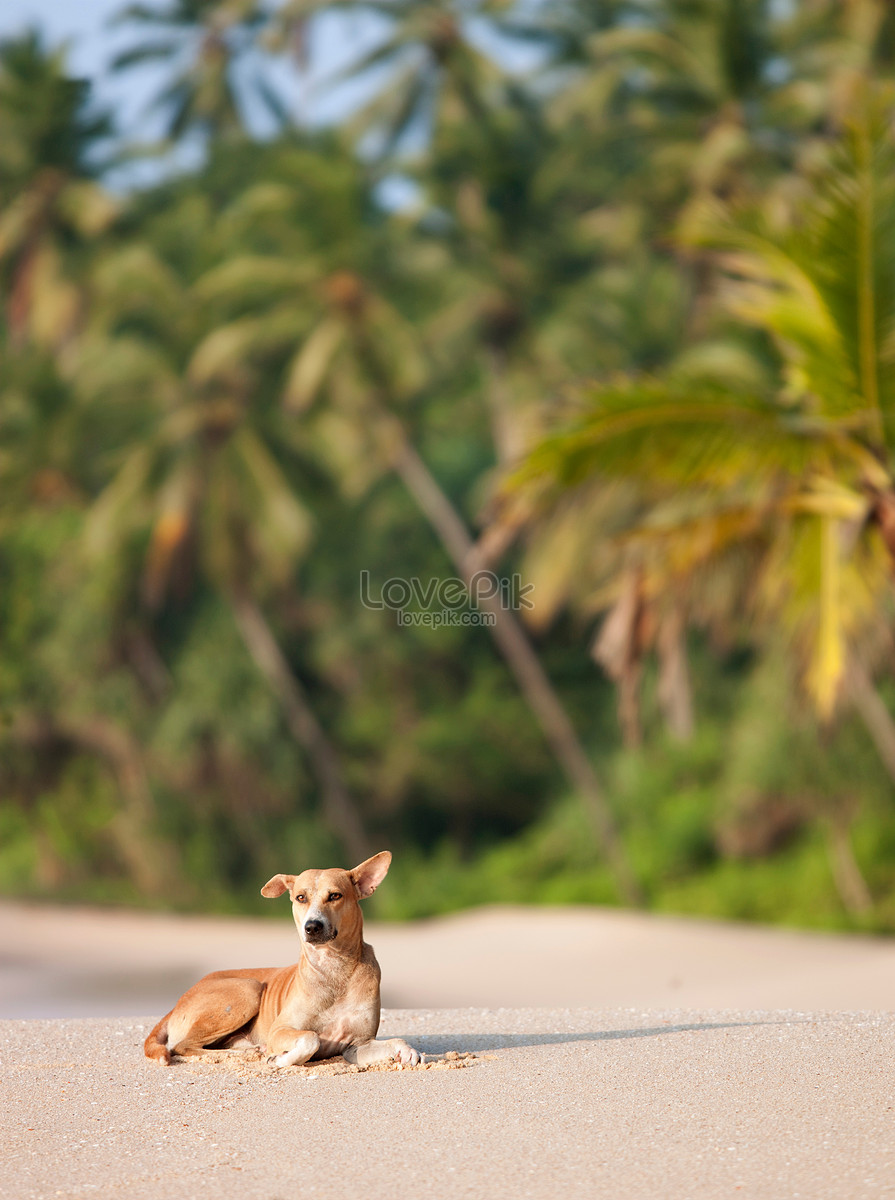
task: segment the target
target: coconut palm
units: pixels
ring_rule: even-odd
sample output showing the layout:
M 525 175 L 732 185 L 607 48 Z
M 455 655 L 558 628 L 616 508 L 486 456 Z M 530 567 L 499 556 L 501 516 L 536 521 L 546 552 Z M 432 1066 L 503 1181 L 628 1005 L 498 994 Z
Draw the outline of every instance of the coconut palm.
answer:
M 307 755 L 318 781 L 325 819 L 353 856 L 368 849 L 362 821 L 343 781 L 337 755 L 264 614 L 258 595 L 287 583 L 310 538 L 312 515 L 291 486 L 280 456 L 269 396 L 247 362 L 234 369 L 208 352 L 215 339 L 214 322 L 195 287 L 189 254 L 183 255 L 183 234 L 191 229 L 196 233 L 190 251 L 203 244 L 208 255 L 225 240 L 206 207 L 197 211 L 190 198 L 167 214 L 159 239 L 171 235 L 167 254 L 148 241 L 133 243 L 106 258 L 96 271 L 93 318 L 78 350 L 76 372 L 82 401 L 112 415 L 118 452 L 109 454 L 117 467 L 92 506 L 86 531 L 92 553 L 137 571 L 143 612 L 153 614 L 200 574 L 225 599 L 253 661 L 279 699 L 289 729 Z M 138 418 L 125 437 L 114 410 L 129 407 L 139 397 Z M 135 548 L 149 539 L 144 552 L 135 556 Z M 271 339 L 285 335 L 270 329 Z
M 779 373 L 768 387 L 766 372 L 745 354 L 707 345 L 692 351 L 662 377 L 620 377 L 585 389 L 574 424 L 537 445 L 510 487 L 554 523 L 573 498 L 616 516 L 604 492 L 627 488 L 628 512 L 615 528 L 612 552 L 598 545 L 589 553 L 592 604 L 662 605 L 675 595 L 689 596 L 690 620 L 724 610 L 749 614 L 781 631 L 820 717 L 829 718 L 855 678 L 864 678 L 887 640 L 885 615 L 891 602 L 895 380 L 888 359 L 895 318 L 895 154 L 888 116 L 892 97 L 861 90 L 845 133 L 818 168 L 789 189 L 793 210 L 782 224 L 779 205 L 771 206 L 771 216 L 751 221 L 712 205 L 689 230 L 689 237 L 711 252 L 726 273 L 722 296 L 729 314 L 766 334 L 779 354 Z M 741 587 L 719 586 L 712 579 L 730 558 L 739 561 Z M 634 572 L 638 602 L 625 593 Z
M 72 336 L 79 317 L 81 295 L 71 269 L 74 262 L 83 263 L 83 251 L 93 237 L 106 230 L 118 207 L 96 181 L 95 152 L 110 130 L 108 119 L 92 108 L 89 83 L 67 75 L 63 50 L 49 50 L 35 31 L 0 43 L 0 287 L 5 297 L 4 313 L 8 334 L 15 347 L 29 339 L 53 348 Z
M 219 137 L 244 132 L 247 126 L 247 106 L 257 99 L 278 125 L 288 118 L 282 101 L 265 78 L 261 66 L 243 89 L 238 81 L 242 65 L 257 45 L 259 35 L 269 20 L 269 12 L 259 0 L 171 0 L 164 8 L 137 3 L 127 6 L 115 19 L 115 24 L 126 24 L 144 32 L 132 47 L 114 56 L 110 69 L 119 72 L 150 63 L 168 64 L 175 74 L 153 101 L 153 107 L 165 112 L 165 133 L 174 140 L 191 131 Z
M 792 210 L 784 216 L 778 196 L 758 220 L 709 204 L 688 227 L 688 236 L 711 255 L 724 275 L 722 301 L 731 316 L 763 333 L 778 354 L 776 364 L 729 345 L 707 343 L 690 349 L 660 377 L 620 376 L 585 390 L 571 425 L 538 444 L 509 487 L 510 503 L 522 504 L 535 531 L 535 550 L 557 606 L 573 597 L 591 614 L 608 611 L 593 652 L 619 684 L 621 721 L 634 726 L 642 655 L 673 624 L 668 642 L 677 642 L 679 671 L 684 624 L 745 631 L 769 659 L 778 658 L 799 678 L 821 723 L 851 706 L 859 714 L 886 770 L 895 778 L 895 725 L 871 679 L 892 658 L 893 480 L 893 378 L 889 349 L 895 324 L 895 150 L 891 130 L 891 91 L 870 95 L 861 79 L 844 134 L 819 167 L 787 186 Z M 848 829 L 856 808 L 851 798 L 839 796 L 824 820 L 834 878 L 844 906 L 857 914 L 870 910 L 871 897 L 851 848 Z M 660 685 L 674 693 L 665 660 Z
M 440 126 L 487 120 L 501 94 L 504 73 L 496 58 L 484 53 L 477 43 L 483 27 L 493 42 L 513 37 L 516 31 L 504 0 L 288 0 L 279 12 L 279 20 L 289 26 L 322 12 L 361 16 L 384 29 L 381 37 L 348 66 L 324 79 L 321 88 L 336 92 L 344 82 L 373 94 L 350 121 L 353 135 L 366 137 L 368 147 L 385 157 L 411 140 L 425 143 Z
M 627 5 L 610 25 L 601 20 L 586 36 L 579 26 L 590 10 L 576 11 L 571 28 L 578 30 L 577 45 L 550 67 L 565 86 L 557 88 L 552 107 L 552 120 L 577 137 L 579 170 L 585 178 L 605 179 L 607 163 L 614 163 L 615 203 L 624 194 L 660 232 L 691 197 L 709 193 L 732 201 L 745 192 L 754 196 L 799 161 L 828 126 L 837 91 L 836 77 L 863 57 L 862 36 L 849 26 L 847 13 L 854 5 L 831 6 L 827 1 L 779 7 L 764 0 L 668 0 L 659 4 L 648 2 Z
M 348 469 L 349 487 L 356 493 L 381 471 L 394 470 L 434 530 L 462 578 L 469 580 L 483 565 L 464 521 L 414 445 L 407 427 L 406 406 L 427 384 L 428 362 L 416 333 L 399 311 L 358 271 L 343 265 L 359 257 L 357 247 L 330 248 L 324 263 L 307 254 L 301 243 L 306 235 L 292 228 L 276 254 L 238 256 L 206 274 L 197 286 L 206 306 L 230 310 L 231 316 L 197 352 L 196 363 L 214 363 L 214 370 L 236 371 L 248 359 L 271 352 L 276 330 L 293 329 L 293 349 L 283 360 L 283 398 L 286 411 L 313 424 L 337 468 Z M 494 598 L 481 601 L 493 620 L 489 628 L 556 757 L 588 809 L 623 896 L 633 902 L 639 894 L 591 766 L 565 710 L 515 616 Z M 238 218 L 255 239 L 268 237 L 257 217 L 259 206 L 288 203 L 288 192 L 262 184 L 250 189 L 238 203 Z M 378 256 L 375 236 L 363 241 L 368 261 Z M 327 400 L 318 418 L 313 406 L 320 398 Z M 317 265 L 318 278 L 308 278 Z M 346 463 L 346 443 L 352 451 Z

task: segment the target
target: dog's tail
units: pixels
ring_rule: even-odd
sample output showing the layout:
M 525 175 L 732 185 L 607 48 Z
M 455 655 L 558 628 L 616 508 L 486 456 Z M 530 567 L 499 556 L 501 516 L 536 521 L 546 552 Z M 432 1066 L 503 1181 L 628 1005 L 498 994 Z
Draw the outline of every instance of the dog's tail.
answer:
M 165 1066 L 170 1065 L 171 1055 L 167 1047 L 168 1025 L 169 1013 L 158 1022 L 144 1042 L 144 1052 L 147 1058 Z

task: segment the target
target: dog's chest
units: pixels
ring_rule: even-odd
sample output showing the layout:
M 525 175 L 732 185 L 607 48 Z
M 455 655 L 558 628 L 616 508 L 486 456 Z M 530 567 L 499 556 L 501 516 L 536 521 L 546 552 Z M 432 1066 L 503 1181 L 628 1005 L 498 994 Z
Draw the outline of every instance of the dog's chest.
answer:
M 316 1031 L 321 1041 L 321 1052 L 324 1056 L 339 1054 L 347 1046 L 362 1037 L 363 1033 L 361 1016 L 356 1009 L 351 1011 L 338 1007 L 320 1015 Z
M 371 1004 L 369 998 L 356 996 L 351 989 L 348 993 L 323 999 L 318 997 L 314 1003 L 306 996 L 294 997 L 289 1007 L 288 1023 L 295 1028 L 313 1030 L 321 1039 L 320 1057 L 339 1054 L 346 1046 L 374 1037 L 378 1023 L 378 1005 Z

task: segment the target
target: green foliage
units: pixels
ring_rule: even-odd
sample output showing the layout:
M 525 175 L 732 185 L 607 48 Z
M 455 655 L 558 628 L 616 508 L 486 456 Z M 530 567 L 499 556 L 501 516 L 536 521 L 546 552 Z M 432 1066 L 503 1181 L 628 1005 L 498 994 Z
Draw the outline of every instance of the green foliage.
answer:
M 813 928 L 890 930 L 895 893 L 880 861 L 891 842 L 891 785 L 857 722 L 847 723 L 819 754 L 817 729 L 803 718 L 784 720 L 767 695 L 780 703 L 781 688 L 770 687 L 764 665 L 754 670 L 732 663 L 720 675 L 703 659 L 703 684 L 709 683 L 696 739 L 685 746 L 670 740 L 654 726 L 645 751 L 613 755 L 610 785 L 616 805 L 627 814 L 627 843 L 653 910 Z M 428 916 L 483 904 L 614 904 L 618 899 L 607 871 L 594 866 L 594 840 L 577 802 L 569 798 L 557 802 L 524 833 L 466 861 L 445 841 L 433 856 L 406 855 L 395 861 L 393 887 L 380 898 L 379 915 L 394 919 Z M 874 911 L 863 914 L 846 912 L 833 875 L 825 814 L 834 814 L 843 793 L 854 798 L 853 842 L 856 858 L 874 893 Z M 768 825 L 768 814 L 757 810 L 746 827 L 752 843 L 737 848 L 722 833 L 732 814 L 769 795 L 792 807 L 795 820 Z M 747 703 L 729 708 L 733 681 Z
M 113 58 L 112 71 L 122 71 L 151 61 L 169 64 L 178 72 L 154 99 L 153 107 L 165 113 L 165 133 L 171 140 L 196 131 L 217 136 L 240 134 L 245 126 L 245 99 L 239 96 L 236 66 L 251 48 L 255 36 L 265 22 L 264 9 L 254 0 L 174 0 L 165 7 L 137 3 L 126 6 L 118 15 L 117 23 L 146 30 L 147 35 Z M 278 124 L 286 118 L 283 103 L 258 73 L 251 92 Z
M 89 80 L 71 78 L 66 74 L 63 52 L 47 50 L 38 31 L 32 30 L 21 38 L 0 43 L 0 187 L 6 203 L 39 172 L 57 171 L 81 176 L 88 172 L 90 152 L 96 140 L 110 132 L 108 117 L 91 112 Z
M 895 283 L 892 14 L 878 0 L 782 6 L 744 0 L 539 6 L 368 1 L 346 6 L 380 22 L 381 41 L 327 86 L 366 89 L 367 101 L 329 132 L 298 129 L 265 78 L 272 56 L 304 45 L 319 15 L 346 9 L 327 0 L 177 0 L 120 14 L 134 38 L 115 69 L 153 61 L 171 69 L 158 100 L 169 140 L 204 144 L 202 163 L 123 199 L 101 184 L 110 124 L 36 32 L 0 47 L 0 891 L 42 897 L 270 913 L 257 888 L 271 873 L 391 845 L 396 863 L 376 914 L 406 918 L 484 903 L 618 904 L 621 861 L 655 909 L 843 928 L 895 929 L 894 727 L 891 721 Z M 360 602 L 359 578 L 444 580 L 459 570 L 472 529 L 475 561 L 536 584 L 528 628 L 564 733 L 550 735 L 503 642 L 482 625 L 409 626 Z M 568 756 L 598 766 L 605 793 L 571 794 Z M 414 182 L 416 200 L 397 212 L 382 206 L 380 184 L 397 173 Z M 511 40 L 538 48 L 541 66 L 525 79 L 508 67 Z M 621 830 L 616 858 L 594 828 Z

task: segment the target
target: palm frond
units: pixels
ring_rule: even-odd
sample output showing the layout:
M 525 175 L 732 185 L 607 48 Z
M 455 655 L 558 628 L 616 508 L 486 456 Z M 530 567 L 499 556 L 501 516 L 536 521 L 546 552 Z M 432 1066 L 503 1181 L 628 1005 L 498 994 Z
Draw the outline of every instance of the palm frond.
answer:
M 130 22 L 169 25 L 176 21 L 176 10 L 173 5 L 167 8 L 162 8 L 146 4 L 132 3 L 113 15 L 108 22 L 113 26 Z
M 570 488 L 591 477 L 626 477 L 681 486 L 728 486 L 739 478 L 770 479 L 780 470 L 798 476 L 810 462 L 827 428 L 808 422 L 767 400 L 725 389 L 649 377 L 624 378 L 583 391 L 586 409 L 567 430 L 546 437 L 511 476 L 506 487 L 510 490 L 546 480 L 561 488 Z
M 325 76 L 319 83 L 316 90 L 321 92 L 330 90 L 350 81 L 356 81 L 369 73 L 397 66 L 407 52 L 407 46 L 399 37 L 392 36 L 357 59 L 350 62 Z
M 316 264 L 312 261 L 302 264 L 262 255 L 239 255 L 227 260 L 201 277 L 195 285 L 196 294 L 202 301 L 238 301 L 248 307 L 260 300 L 273 299 L 291 294 L 314 279 L 317 275 Z
M 336 316 L 330 316 L 321 321 L 308 336 L 294 357 L 288 370 L 283 397 L 285 407 L 291 411 L 299 411 L 308 407 L 312 404 L 323 383 L 334 357 L 347 334 L 344 322 Z
M 895 435 L 895 378 L 884 352 L 895 331 L 895 146 L 881 99 L 864 95 L 841 138 L 806 183 L 811 192 L 802 195 L 797 217 L 785 230 L 758 222 L 751 225 L 715 204 L 694 217 L 680 235 L 687 242 L 723 252 L 720 260 L 732 279 L 723 297 L 734 314 L 767 331 L 778 343 L 793 396 L 815 404 L 827 415 L 864 412 L 867 431 L 879 439 L 885 427 L 887 439 Z
M 142 63 L 168 60 L 179 54 L 182 48 L 178 39 L 170 38 L 162 41 L 142 43 L 118 54 L 109 62 L 109 69 L 113 72 L 121 71 Z
M 99 558 L 108 554 L 118 546 L 125 529 L 139 520 L 140 499 L 145 488 L 154 464 L 154 455 L 152 446 L 141 445 L 129 453 L 115 475 L 100 494 L 89 511 L 85 531 L 85 544 L 89 553 Z
M 306 548 L 310 540 L 313 526 L 309 511 L 297 498 L 273 455 L 254 431 L 244 426 L 233 439 L 233 449 L 243 463 L 257 503 L 248 506 L 248 512 L 255 510 L 252 525 L 254 536 L 263 545 L 260 558 L 273 578 L 284 581 L 293 567 L 296 559 Z
M 188 363 L 187 376 L 194 385 L 203 386 L 218 378 L 241 377 L 253 360 L 258 361 L 271 354 L 287 350 L 301 336 L 307 317 L 303 311 L 290 306 L 284 306 L 263 317 L 243 317 L 214 329 L 198 343 Z
M 97 302 L 94 315 L 96 326 L 111 327 L 129 315 L 144 313 L 166 314 L 169 319 L 173 313 L 182 312 L 187 294 L 183 283 L 172 269 L 148 245 L 138 243 L 101 261 L 96 270 L 95 283 Z

